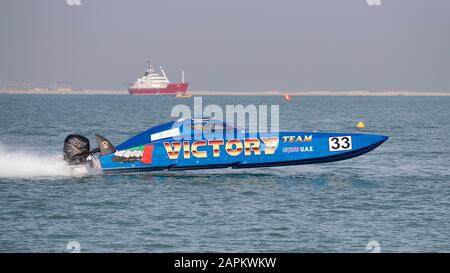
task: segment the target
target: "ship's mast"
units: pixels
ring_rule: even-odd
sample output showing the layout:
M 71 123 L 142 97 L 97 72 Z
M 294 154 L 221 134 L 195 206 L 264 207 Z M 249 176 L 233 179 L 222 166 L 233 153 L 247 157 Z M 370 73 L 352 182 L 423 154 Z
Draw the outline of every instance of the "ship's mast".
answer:
M 169 81 L 163 68 L 162 67 L 161 65 L 160 68 L 160 69 L 163 75 L 167 82 L 168 81 Z
M 147 61 L 147 69 L 144 74 L 144 76 L 148 76 L 151 69 L 151 66 L 150 61 Z
M 182 83 L 184 83 L 185 82 L 184 71 L 183 69 L 182 71 Z

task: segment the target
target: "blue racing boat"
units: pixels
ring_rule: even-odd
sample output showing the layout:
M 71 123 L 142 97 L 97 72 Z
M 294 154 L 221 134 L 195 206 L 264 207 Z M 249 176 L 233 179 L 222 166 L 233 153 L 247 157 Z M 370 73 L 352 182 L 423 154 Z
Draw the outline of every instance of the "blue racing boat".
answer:
M 273 133 L 251 132 L 230 126 L 222 121 L 207 118 L 189 119 L 173 121 L 154 127 L 135 136 L 116 146 L 101 135 L 95 134 L 98 148 L 90 150 L 89 139 L 80 135 L 69 135 L 64 142 L 64 159 L 71 165 L 88 164 L 92 167 L 101 169 L 105 173 L 145 172 L 166 170 L 170 171 L 219 168 L 242 168 L 267 167 L 332 162 L 351 158 L 364 154 L 374 149 L 387 140 L 388 136 L 350 133 L 290 132 L 279 132 Z

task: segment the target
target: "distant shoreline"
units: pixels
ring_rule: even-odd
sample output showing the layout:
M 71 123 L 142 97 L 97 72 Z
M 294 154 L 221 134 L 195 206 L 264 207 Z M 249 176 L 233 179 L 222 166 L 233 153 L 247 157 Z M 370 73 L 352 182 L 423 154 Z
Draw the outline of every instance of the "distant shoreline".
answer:
M 450 96 L 450 92 L 436 92 L 414 91 L 288 91 L 289 96 L 366 96 L 375 97 L 384 96 L 388 97 L 399 96 L 405 96 L 436 97 L 446 97 Z M 79 90 L 63 91 L 43 90 L 45 91 L 37 90 L 0 90 L 0 94 L 12 94 L 47 95 L 129 95 L 127 90 Z M 285 93 L 281 91 L 187 91 L 195 96 L 279 96 Z

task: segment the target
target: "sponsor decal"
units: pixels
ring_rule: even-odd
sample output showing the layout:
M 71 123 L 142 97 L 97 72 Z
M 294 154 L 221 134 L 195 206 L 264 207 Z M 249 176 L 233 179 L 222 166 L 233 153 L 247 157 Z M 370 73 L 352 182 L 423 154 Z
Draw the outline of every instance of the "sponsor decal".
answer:
M 234 139 L 235 140 L 231 140 L 227 141 L 225 148 L 226 152 L 231 156 L 237 156 L 241 153 L 243 148 L 242 143 L 240 140 Z
M 152 162 L 153 145 L 152 144 L 150 145 L 144 145 L 133 148 L 128 149 L 115 152 L 113 157 L 112 160 L 114 162 L 141 162 L 145 164 L 151 164 Z
M 100 144 L 103 150 L 104 149 L 109 149 L 109 145 L 107 141 L 102 141 Z
M 180 135 L 180 131 L 179 128 L 176 128 L 168 130 L 159 132 L 151 135 L 151 141 L 155 141 L 161 139 L 178 136 Z
M 311 135 L 307 135 L 301 136 L 303 135 L 300 135 L 296 136 L 284 136 L 282 137 L 283 141 L 283 143 L 293 143 L 312 142 L 313 136 Z
M 312 146 L 300 146 L 298 147 L 284 147 L 282 150 L 283 153 L 297 153 L 310 152 L 314 152 L 314 147 Z
M 200 147 L 205 147 L 207 142 L 204 140 L 200 140 L 202 141 L 197 141 L 193 142 L 191 147 L 192 151 L 192 154 L 197 158 L 205 158 L 207 157 L 207 153 L 206 151 L 202 151 Z
M 182 145 L 182 143 L 180 142 L 171 142 L 173 143 L 168 142 L 164 142 L 164 146 L 166 150 L 168 156 L 170 160 L 177 159 L 178 159 L 179 153 L 181 149 Z
M 141 162 L 145 164 L 152 164 L 152 157 L 153 149 L 153 145 L 145 145 L 142 157 Z
M 191 143 L 188 141 L 180 141 L 164 142 L 163 145 L 170 160 L 177 160 L 181 152 L 183 153 L 183 158 L 187 159 L 191 158 L 191 154 L 194 158 L 221 157 L 221 147 L 223 147 L 227 155 L 234 156 L 238 156 L 243 153 L 246 156 L 254 155 L 258 156 L 262 154 L 269 155 L 273 155 L 278 147 L 279 141 L 279 137 L 263 137 L 261 138 L 247 138 L 243 140 L 236 139 L 232 139 L 225 142 L 225 140 L 208 140 L 210 141 L 203 140 L 195 141 Z
M 77 148 L 81 148 L 87 146 L 87 143 L 77 138 L 70 138 L 68 141 L 68 143 Z
M 210 140 L 208 143 L 208 145 L 212 146 L 213 153 L 213 157 L 219 157 L 220 155 L 220 146 L 224 145 L 224 140 Z

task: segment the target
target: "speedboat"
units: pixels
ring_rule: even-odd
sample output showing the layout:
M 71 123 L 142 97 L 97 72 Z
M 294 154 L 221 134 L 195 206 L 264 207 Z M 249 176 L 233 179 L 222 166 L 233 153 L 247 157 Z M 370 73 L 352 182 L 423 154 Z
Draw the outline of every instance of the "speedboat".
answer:
M 231 126 L 222 121 L 208 118 L 192 118 L 173 121 L 151 128 L 115 146 L 103 136 L 96 134 L 97 148 L 90 150 L 89 138 L 76 134 L 70 135 L 64 140 L 64 159 L 71 165 L 86 165 L 100 169 L 105 173 L 147 172 L 166 170 L 170 171 L 221 168 L 243 168 L 268 167 L 332 162 L 348 159 L 362 155 L 374 149 L 387 140 L 388 136 L 353 133 L 297 132 L 252 132 Z

